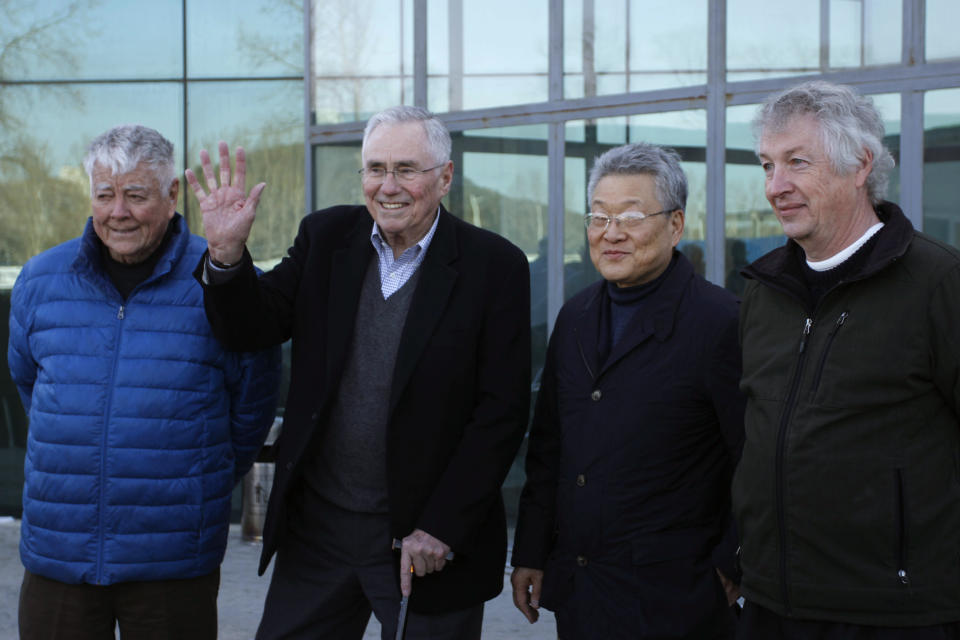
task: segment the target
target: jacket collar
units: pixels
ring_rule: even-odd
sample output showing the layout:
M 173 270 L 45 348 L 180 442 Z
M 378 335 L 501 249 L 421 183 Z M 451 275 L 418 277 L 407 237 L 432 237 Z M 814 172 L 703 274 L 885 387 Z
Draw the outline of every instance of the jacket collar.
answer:
M 448 302 L 459 274 L 455 264 L 459 257 L 457 220 L 441 206 L 436 231 L 420 267 L 419 280 L 411 302 L 402 333 L 392 383 L 390 409 L 394 408 L 413 372 L 422 352 L 430 340 L 447 308 Z
M 892 202 L 884 201 L 874 208 L 878 217 L 885 225 L 877 234 L 877 240 L 871 249 L 864 266 L 858 271 L 847 278 L 844 283 L 865 279 L 877 273 L 904 255 L 912 242 L 914 230 L 912 225 L 903 213 L 899 206 Z M 800 261 L 805 259 L 802 249 L 792 238 L 783 246 L 771 251 L 743 269 L 741 273 L 745 278 L 753 279 L 803 300 L 807 297 L 807 287 L 802 274 Z
M 394 407 L 446 308 L 458 274 L 454 264 L 459 258 L 457 220 L 441 206 L 436 230 L 419 269 L 419 280 L 412 298 L 402 333 L 393 377 L 390 408 Z M 333 253 L 330 283 L 330 302 L 327 312 L 327 380 L 336 379 L 347 356 L 365 274 L 375 253 L 370 238 L 373 220 L 364 207 L 358 207 L 358 224 L 347 234 L 343 247 Z
M 645 311 L 632 319 L 620 341 L 613 346 L 605 362 L 601 363 L 597 345 L 601 327 L 603 305 L 609 304 L 604 280 L 594 284 L 595 291 L 586 299 L 574 324 L 574 331 L 580 352 L 591 374 L 596 379 L 645 341 L 651 338 L 663 343 L 671 336 L 675 326 L 679 306 L 689 282 L 694 276 L 693 264 L 680 252 L 674 249 L 675 263 L 666 278 L 650 296 L 645 305 Z
M 107 289 L 115 291 L 114 287 L 107 277 L 103 267 L 100 249 L 102 244 L 93 227 L 92 217 L 88 217 L 84 230 L 81 236 L 77 254 L 72 264 L 72 268 L 78 272 L 107 284 Z M 171 235 L 162 255 L 158 261 L 151 276 L 146 283 L 169 273 L 186 252 L 189 242 L 190 234 L 185 220 L 179 213 L 175 213 L 169 224 L 171 225 Z

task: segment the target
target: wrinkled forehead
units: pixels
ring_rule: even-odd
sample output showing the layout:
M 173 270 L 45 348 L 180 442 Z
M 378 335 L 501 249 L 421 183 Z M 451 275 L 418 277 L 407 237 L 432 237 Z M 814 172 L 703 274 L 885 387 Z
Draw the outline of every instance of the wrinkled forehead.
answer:
M 94 165 L 91 174 L 91 185 L 94 190 L 115 189 L 127 191 L 132 190 L 156 190 L 159 186 L 159 179 L 154 168 L 146 163 L 141 162 L 130 171 L 124 172 L 116 172 L 115 168 L 98 163 Z
M 418 121 L 395 123 L 383 123 L 378 126 L 364 139 L 362 147 L 362 160 L 365 165 L 372 163 L 415 164 L 429 162 L 431 155 L 430 144 L 425 127 Z
M 823 147 L 821 124 L 812 114 L 797 114 L 785 119 L 779 119 L 766 124 L 760 134 L 756 147 L 757 155 L 762 156 L 769 156 L 779 153 L 816 150 Z

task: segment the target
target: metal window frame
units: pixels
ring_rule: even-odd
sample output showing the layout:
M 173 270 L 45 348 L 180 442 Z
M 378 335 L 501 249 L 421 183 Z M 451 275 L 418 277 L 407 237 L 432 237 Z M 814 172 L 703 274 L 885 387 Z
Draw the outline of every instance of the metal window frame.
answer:
M 711 0 L 708 4 L 708 54 L 706 83 L 692 86 L 572 99 L 563 99 L 564 0 L 548 0 L 549 42 L 549 100 L 542 102 L 438 113 L 451 132 L 547 123 L 549 242 L 547 295 L 548 323 L 550 330 L 563 301 L 563 238 L 565 134 L 566 122 L 692 109 L 705 109 L 707 116 L 706 147 L 705 153 L 707 177 L 706 278 L 722 286 L 725 270 L 725 220 L 726 108 L 759 103 L 769 94 L 813 77 L 852 85 L 865 94 L 894 93 L 901 94 L 901 121 L 900 146 L 901 203 L 916 228 L 923 228 L 922 178 L 923 172 L 923 96 L 925 91 L 960 87 L 960 60 L 929 63 L 924 59 L 925 0 L 903 0 L 902 59 L 899 64 L 853 69 L 830 69 L 829 64 L 830 0 L 821 0 L 819 67 L 807 73 L 747 81 L 727 80 L 726 42 L 727 0 Z M 306 103 L 306 155 L 310 159 L 314 146 L 360 141 L 365 122 L 353 122 L 323 125 L 313 123 L 308 96 Z M 426 0 L 411 0 L 423 28 L 415 28 L 415 103 L 426 104 L 426 8 Z M 447 27 L 462 29 L 462 0 L 450 0 L 451 14 Z M 313 93 L 309 45 L 306 53 L 307 93 Z M 451 95 L 462 96 L 462 89 L 451 71 Z M 308 202 L 312 202 L 312 173 L 307 174 Z M 462 50 L 457 53 L 459 68 L 463 68 Z M 458 34 L 450 34 L 450 41 L 462 41 Z M 310 0 L 303 1 L 309 19 Z M 585 9 L 594 3 L 584 0 Z

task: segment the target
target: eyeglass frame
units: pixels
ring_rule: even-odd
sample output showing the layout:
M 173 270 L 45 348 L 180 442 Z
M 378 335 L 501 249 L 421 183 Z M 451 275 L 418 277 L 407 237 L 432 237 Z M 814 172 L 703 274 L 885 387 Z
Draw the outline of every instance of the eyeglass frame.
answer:
M 448 162 L 444 162 L 435 166 L 425 169 L 420 170 L 409 166 L 402 166 L 389 170 L 383 167 L 379 166 L 367 168 L 362 168 L 358 170 L 362 180 L 374 180 L 385 181 L 388 174 L 392 174 L 398 183 L 408 183 L 412 182 L 419 176 L 441 167 L 445 166 Z M 384 175 L 377 177 L 368 174 L 372 171 L 382 171 Z M 411 172 L 405 177 L 397 172 Z
M 649 214 L 638 211 L 628 211 L 615 216 L 611 216 L 604 214 L 591 212 L 584 215 L 584 224 L 585 228 L 588 232 L 595 231 L 599 233 L 605 233 L 610 226 L 611 221 L 615 221 L 619 228 L 628 228 L 639 225 L 644 220 L 656 216 L 674 212 L 680 210 L 680 208 L 672 208 Z M 601 229 L 591 226 L 593 220 L 599 219 L 604 219 L 607 221 Z M 624 221 L 631 221 L 623 227 Z

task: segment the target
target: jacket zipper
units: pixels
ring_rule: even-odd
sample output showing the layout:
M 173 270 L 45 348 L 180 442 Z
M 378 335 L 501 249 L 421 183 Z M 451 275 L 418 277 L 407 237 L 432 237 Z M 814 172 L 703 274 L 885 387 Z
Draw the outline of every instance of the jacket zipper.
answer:
M 789 603 L 786 552 L 786 532 L 784 497 L 784 467 L 783 462 L 785 454 L 787 426 L 795 403 L 804 364 L 807 342 L 812 329 L 813 320 L 808 316 L 804 323 L 798 350 L 797 363 L 785 406 L 781 416 L 778 432 L 776 458 L 775 462 L 776 474 L 775 486 L 776 496 L 776 507 L 780 548 L 779 559 L 782 597 L 787 616 L 791 614 L 791 608 Z
M 849 315 L 848 311 L 844 311 L 838 318 L 834 326 L 829 334 L 816 371 L 811 391 L 814 392 L 818 389 L 825 364 L 828 355 L 835 337 Z
M 897 504 L 898 526 L 898 569 L 897 576 L 900 583 L 907 587 L 911 586 L 907 568 L 907 522 L 904 485 L 902 469 L 895 469 L 896 496 Z
M 109 419 L 112 409 L 113 392 L 108 394 L 104 415 L 100 456 L 98 527 L 98 546 L 96 580 L 97 585 L 103 584 L 103 564 L 104 532 L 105 490 L 107 447 L 108 432 L 110 423 Z M 113 390 L 115 381 L 116 373 L 120 350 L 119 345 L 122 333 L 122 321 L 125 316 L 125 305 L 120 303 L 116 317 L 118 321 L 116 332 L 116 339 L 111 370 L 111 378 L 108 383 L 108 388 Z

